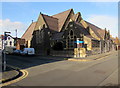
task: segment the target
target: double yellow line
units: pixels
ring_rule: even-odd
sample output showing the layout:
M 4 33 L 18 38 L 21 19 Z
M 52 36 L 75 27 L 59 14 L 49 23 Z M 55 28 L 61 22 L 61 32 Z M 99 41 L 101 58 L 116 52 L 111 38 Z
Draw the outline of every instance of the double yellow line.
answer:
M 15 69 L 19 69 L 20 71 L 21 73 L 22 71 L 22 76 L 20 76 L 20 77 L 15 79 L 8 82 L 7 82 L 0 84 L 0 87 L 9 85 L 19 81 L 27 77 L 28 75 L 28 71 L 24 70 L 20 70 L 20 68 L 11 66 L 9 64 L 9 67 L 11 67 Z M 6 80 L 4 79 L 2 80 L 0 80 L 1 81 Z

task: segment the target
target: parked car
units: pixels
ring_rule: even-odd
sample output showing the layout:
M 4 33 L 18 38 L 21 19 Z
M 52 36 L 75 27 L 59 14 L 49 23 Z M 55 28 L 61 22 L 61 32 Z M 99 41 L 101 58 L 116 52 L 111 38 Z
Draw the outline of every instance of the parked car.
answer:
M 24 48 L 23 53 L 24 54 L 30 55 L 34 55 L 35 53 L 35 52 L 34 48 Z
M 22 55 L 27 55 L 27 52 L 23 51 L 19 53 Z
M 15 50 L 14 49 L 13 54 L 21 54 L 22 51 L 20 50 Z

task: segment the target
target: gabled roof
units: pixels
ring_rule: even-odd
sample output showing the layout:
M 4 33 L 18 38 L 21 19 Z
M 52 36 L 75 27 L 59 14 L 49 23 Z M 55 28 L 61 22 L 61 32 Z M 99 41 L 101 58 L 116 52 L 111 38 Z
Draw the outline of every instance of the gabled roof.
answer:
M 58 19 L 51 16 L 50 16 L 43 14 L 42 15 L 45 21 L 49 28 L 50 29 L 56 31 L 58 31 Z
M 97 39 L 91 36 L 91 35 L 87 35 L 85 36 L 93 40 L 97 40 Z
M 78 13 L 73 15 L 73 20 L 76 21 L 77 21 L 79 16 L 81 15 L 79 11 Z
M 58 31 L 60 32 L 65 22 L 69 15 L 72 10 L 73 9 L 69 9 L 69 10 L 59 13 L 55 15 L 53 15 L 53 17 L 58 19 L 58 28 L 59 26 Z
M 30 40 L 32 38 L 32 34 L 34 30 L 36 23 L 37 22 L 35 22 L 31 23 L 31 24 L 25 32 L 21 38 L 26 40 Z
M 90 35 L 88 31 L 84 28 L 82 24 L 77 22 L 73 22 L 78 25 L 79 26 L 77 26 L 84 35 Z
M 90 33 L 86 30 L 88 29 L 85 29 L 81 23 L 75 22 L 74 23 L 78 25 L 79 26 L 77 26 L 84 35 L 89 38 L 93 40 L 98 40 L 96 39 L 90 35 Z
M 103 40 L 105 35 L 105 30 L 101 30 L 103 29 L 99 30 L 98 31 L 99 34 L 102 38 Z
M 91 29 L 92 27 L 92 29 L 97 36 L 101 39 L 105 38 L 104 37 L 105 31 L 98 27 L 86 21 L 85 21 L 88 25 Z

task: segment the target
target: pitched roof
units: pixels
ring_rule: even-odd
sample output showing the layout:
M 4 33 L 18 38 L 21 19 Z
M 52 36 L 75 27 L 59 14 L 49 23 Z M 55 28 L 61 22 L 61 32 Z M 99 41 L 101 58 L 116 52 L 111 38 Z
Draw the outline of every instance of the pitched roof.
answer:
M 58 19 L 51 16 L 50 16 L 43 14 L 42 15 L 46 23 L 51 30 L 58 31 Z
M 92 29 L 97 36 L 101 39 L 105 38 L 104 37 L 105 31 L 98 27 L 86 21 L 85 21 L 88 25 L 91 29 L 92 27 Z
M 80 16 L 80 12 L 78 12 L 78 13 L 73 15 L 73 20 L 76 21 L 77 21 L 78 17 Z
M 53 15 L 54 18 L 58 18 L 58 31 L 60 32 L 66 20 L 70 13 L 72 9 L 69 9 L 69 10 L 59 13 L 55 15 Z
M 31 40 L 33 31 L 34 31 L 34 28 L 36 24 L 36 22 L 35 22 L 31 23 L 31 24 L 25 32 L 21 38 L 27 40 Z
M 98 40 L 90 35 L 86 35 L 86 37 L 88 37 L 93 40 Z
M 87 29 L 85 29 L 83 25 L 81 23 L 75 22 L 78 26 L 79 24 L 79 27 L 82 27 L 80 29 L 83 34 L 87 37 L 88 37 L 93 40 L 97 40 L 97 39 L 91 36 Z
M 80 31 L 85 35 L 90 35 L 88 31 L 84 28 L 82 24 L 77 22 L 73 22 L 79 26 L 76 27 L 79 27 Z
M 99 34 L 102 38 L 103 40 L 105 35 L 105 30 L 101 30 L 103 29 L 99 30 L 98 31 Z

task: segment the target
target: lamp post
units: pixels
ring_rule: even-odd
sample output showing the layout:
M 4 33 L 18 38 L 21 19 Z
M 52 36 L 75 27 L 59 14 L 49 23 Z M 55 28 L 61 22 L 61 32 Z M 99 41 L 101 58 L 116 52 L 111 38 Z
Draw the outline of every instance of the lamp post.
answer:
M 3 64 L 4 68 L 3 70 L 5 71 L 6 69 L 6 43 L 7 37 L 7 33 L 12 33 L 10 32 L 4 32 L 4 55 L 3 62 L 4 66 Z

